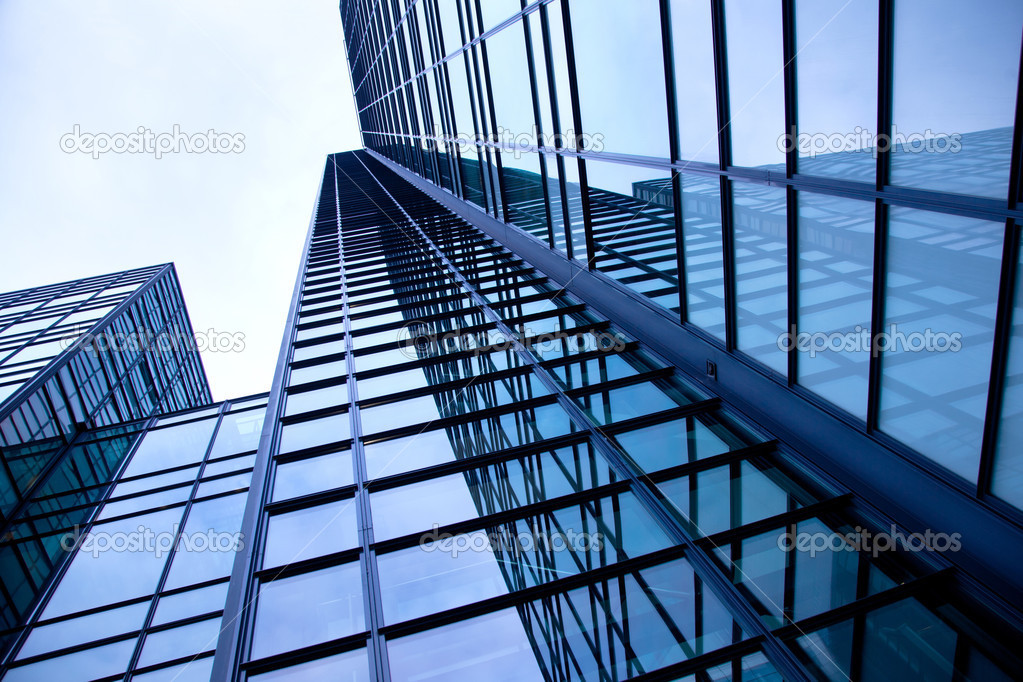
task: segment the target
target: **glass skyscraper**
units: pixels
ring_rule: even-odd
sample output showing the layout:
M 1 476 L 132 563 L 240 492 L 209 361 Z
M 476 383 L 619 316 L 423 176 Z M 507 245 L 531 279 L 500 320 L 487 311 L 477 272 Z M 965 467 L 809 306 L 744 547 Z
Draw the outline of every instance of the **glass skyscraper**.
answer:
M 93 478 L 50 477 L 63 487 L 30 493 L 43 511 L 20 507 L 30 522 L 47 517 L 54 577 L 39 581 L 30 606 L 8 618 L 0 679 L 317 681 L 544 680 L 1012 680 L 1023 670 L 1023 542 L 1022 313 L 1019 212 L 1023 139 L 1019 102 L 1023 5 L 1005 0 L 960 4 L 914 0 L 538 0 L 345 0 L 339 8 L 366 149 L 327 156 L 270 393 L 213 405 L 173 405 L 89 423 L 60 460 L 77 473 L 88 460 Z

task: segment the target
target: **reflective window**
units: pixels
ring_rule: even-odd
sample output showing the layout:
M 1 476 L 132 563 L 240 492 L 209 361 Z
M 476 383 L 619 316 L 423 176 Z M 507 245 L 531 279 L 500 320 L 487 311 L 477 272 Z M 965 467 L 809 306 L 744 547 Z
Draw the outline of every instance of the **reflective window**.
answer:
M 671 178 L 664 170 L 659 170 L 588 160 L 586 164 L 589 198 L 592 217 L 592 232 L 596 254 L 594 266 L 631 289 L 648 297 L 668 309 L 678 310 L 678 270 L 673 198 Z
M 548 679 L 542 672 L 524 623 L 514 608 L 504 610 L 413 635 L 388 641 L 387 646 L 392 681 L 411 682 L 432 677 L 436 679 L 485 679 L 491 682 L 541 682 Z M 475 655 L 467 657 L 465 651 L 473 651 Z
M 892 206 L 890 210 L 884 333 L 879 428 L 968 480 L 976 483 L 993 342 L 994 302 L 997 298 L 1003 225 L 998 223 Z
M 1007 368 L 1002 398 L 1001 417 L 993 471 L 992 492 L 1013 505 L 1023 508 L 1023 265 L 1018 265 L 1011 333 L 1008 352 Z M 1020 256 L 1023 261 L 1023 251 Z
M 201 461 L 205 455 L 216 423 L 216 419 L 207 419 L 163 429 L 151 430 L 146 434 L 123 474 L 125 478 Z
M 1011 150 L 1023 19 L 1023 4 L 1006 0 L 981 0 L 973 5 L 970 21 L 948 23 L 945 19 L 961 9 L 955 0 L 903 0 L 894 4 L 894 69 L 891 180 L 897 185 L 1007 199 Z M 934 35 L 943 35 L 943 40 L 935 41 Z
M 168 590 L 227 576 L 231 573 L 236 553 L 244 548 L 247 538 L 243 538 L 240 532 L 241 522 L 247 495 L 242 493 L 196 503 L 192 505 L 173 558 L 171 567 L 164 588 Z
M 223 419 L 217 432 L 216 439 L 208 457 L 214 459 L 257 449 L 265 414 L 264 410 L 257 409 L 252 411 L 228 414 Z
M 218 584 L 203 588 L 161 597 L 157 605 L 157 609 L 153 619 L 152 625 L 160 625 L 206 613 L 222 610 L 227 596 L 228 586 L 227 581 Z
M 734 214 L 737 330 L 737 348 L 778 372 L 787 375 L 787 355 L 782 349 L 782 335 L 788 331 L 787 277 L 787 252 L 786 191 L 780 188 L 737 182 L 732 185 Z
M 289 379 L 289 386 L 294 386 L 315 381 L 336 378 L 342 378 L 347 376 L 347 365 L 344 360 L 340 360 L 297 369 L 292 369 Z
M 289 416 L 315 410 L 346 405 L 349 400 L 347 385 L 343 383 L 311 391 L 305 391 L 298 393 L 288 393 L 286 400 L 285 415 Z
M 354 499 L 346 499 L 288 513 L 272 515 L 268 521 L 267 537 L 263 555 L 263 567 L 268 568 L 290 564 L 310 558 L 344 550 L 358 545 L 357 506 Z
M 345 451 L 279 464 L 276 469 L 273 486 L 273 501 L 281 500 L 354 484 L 351 451 Z
M 798 196 L 798 335 L 788 341 L 796 344 L 798 381 L 802 385 L 860 418 L 866 419 L 869 358 L 872 284 L 874 215 L 874 203 L 800 192 Z
M 659 6 L 654 0 L 634 0 L 624 3 L 613 0 L 587 0 L 571 2 L 571 20 L 583 131 L 593 139 L 587 147 L 596 150 L 665 158 L 669 157 L 667 110 Z M 567 125 L 565 118 L 570 110 L 561 111 L 563 125 Z M 559 82 L 559 88 L 568 86 Z
M 649 473 L 672 467 L 694 462 L 745 447 L 762 440 L 715 414 L 707 414 L 670 421 L 617 434 L 615 438 L 628 455 L 631 460 L 642 472 Z
M 718 129 L 715 84 L 713 37 L 710 3 L 686 0 L 670 0 L 672 44 L 681 159 L 718 164 Z
M 257 602 L 251 655 L 255 659 L 361 632 L 365 629 L 360 563 L 354 562 L 265 583 L 260 586 Z
M 143 667 L 215 649 L 220 630 L 220 616 L 147 635 L 137 666 Z
M 796 60 L 798 129 L 796 138 L 785 137 L 785 148 L 797 148 L 799 172 L 874 183 L 876 175 L 875 146 L 874 134 L 877 126 L 877 42 L 878 0 L 799 0 L 795 5 Z
M 727 52 L 728 87 L 732 164 L 740 166 L 782 166 L 784 158 L 778 143 L 785 130 L 783 91 L 783 57 L 781 4 L 756 0 L 725 0 L 724 5 Z
M 66 655 L 11 669 L 4 676 L 4 682 L 37 682 L 41 680 L 68 680 L 68 672 L 73 671 L 74 679 L 84 681 L 122 673 L 126 670 L 135 647 L 135 638 Z
M 350 419 L 347 413 L 317 419 L 284 425 L 281 436 L 279 452 L 283 454 L 317 446 L 341 441 L 350 437 Z
M 271 672 L 247 677 L 252 682 L 334 682 L 339 679 L 348 682 L 371 682 L 368 657 L 365 648 L 354 651 L 343 653 Z
M 136 630 L 142 627 L 150 606 L 150 601 L 144 602 L 52 624 L 34 627 L 18 652 L 17 659 L 22 659 L 80 644 L 101 639 Z

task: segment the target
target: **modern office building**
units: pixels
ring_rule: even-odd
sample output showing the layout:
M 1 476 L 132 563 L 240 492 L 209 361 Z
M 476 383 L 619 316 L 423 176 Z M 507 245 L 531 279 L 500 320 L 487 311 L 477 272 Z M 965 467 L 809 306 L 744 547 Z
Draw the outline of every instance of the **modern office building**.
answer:
M 89 495 L 74 499 L 66 493 L 108 482 L 114 454 L 91 457 L 103 448 L 90 443 L 87 433 L 155 415 L 210 403 L 211 397 L 173 265 L 168 264 L 77 280 L 0 295 L 0 568 L 3 578 L 0 588 L 0 632 L 7 643 L 9 631 L 21 622 L 66 555 L 58 546 L 62 532 L 78 518 Z
M 104 470 L 45 497 L 83 492 L 74 526 L 61 516 L 65 556 L 8 636 L 1 680 L 416 680 L 1012 680 L 1023 670 L 1023 453 L 1023 324 L 1019 229 L 1023 155 L 1019 94 L 1023 6 L 1003 0 L 979 2 L 967 22 L 949 22 L 959 5 L 909 0 L 682 1 L 346 0 L 339 6 L 366 149 L 327 157 L 270 393 L 159 417 L 92 424 L 74 443 Z

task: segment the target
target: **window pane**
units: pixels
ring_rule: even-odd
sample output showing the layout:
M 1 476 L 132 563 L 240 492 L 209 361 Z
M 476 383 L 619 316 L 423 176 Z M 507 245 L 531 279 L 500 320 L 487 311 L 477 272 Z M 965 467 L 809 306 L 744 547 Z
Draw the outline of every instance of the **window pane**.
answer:
M 672 40 L 681 159 L 718 164 L 718 136 L 711 3 L 688 0 L 672 0 L 670 4 Z
M 797 0 L 796 5 L 797 94 L 798 136 L 796 140 L 786 138 L 785 142 L 798 148 L 798 172 L 874 183 L 876 175 L 873 134 L 877 124 L 877 41 L 878 0 Z
M 725 340 L 725 324 L 723 259 L 721 221 L 720 186 L 718 179 L 682 174 L 682 214 L 684 242 L 682 246 L 685 262 L 688 321 L 721 339 Z
M 669 157 L 667 110 L 659 7 L 655 0 L 634 0 L 627 2 L 612 0 L 587 0 L 571 2 L 571 19 L 583 130 L 592 139 L 589 147 L 598 150 L 664 158 Z M 560 112 L 563 126 L 569 125 L 568 108 Z M 558 82 L 558 88 L 567 87 L 567 83 Z
M 285 425 L 282 430 L 279 453 L 286 453 L 344 440 L 350 437 L 350 419 L 347 413 Z
M 354 476 L 352 468 L 352 456 L 349 450 L 344 451 L 297 461 L 279 464 L 276 470 L 273 486 L 273 501 L 277 501 L 354 484 Z
M 737 329 L 737 348 L 778 372 L 787 375 L 787 354 L 780 349 L 779 343 L 788 326 L 787 285 L 787 253 L 786 192 L 780 188 L 736 182 L 733 186 L 733 209 L 734 213 Z
M 289 393 L 286 400 L 285 414 L 288 416 L 320 409 L 339 406 L 347 404 L 349 400 L 347 384 L 340 384 L 316 390 L 297 393 Z
M 360 563 L 354 562 L 263 584 L 260 588 L 257 603 L 251 657 L 258 658 L 358 633 L 365 630 Z
M 354 499 L 346 499 L 293 512 L 271 516 L 268 524 L 266 544 L 263 555 L 263 568 L 280 566 L 358 546 L 357 507 Z
M 732 164 L 739 166 L 758 166 L 773 165 L 783 168 L 784 156 L 778 147 L 778 140 L 785 131 L 783 92 L 783 59 L 781 3 L 758 0 L 724 0 L 725 13 L 730 120 L 729 125 L 732 149 Z
M 866 419 L 871 311 L 874 215 L 874 203 L 800 192 L 798 196 L 798 280 L 799 288 L 798 335 L 794 340 L 798 352 L 797 367 L 799 383 L 838 406 L 861 418 Z
M 123 475 L 126 478 L 201 461 L 205 455 L 217 419 L 207 419 L 201 421 L 150 431 L 144 437 Z
M 968 20 L 952 22 L 946 20 L 961 10 L 961 4 L 953 0 L 902 0 L 895 3 L 894 70 L 891 175 L 892 183 L 914 187 L 1007 199 L 1008 182 L 1023 19 L 1023 3 L 1001 0 L 980 0 L 972 5 Z
M 263 674 L 250 676 L 246 678 L 252 682 L 335 682 L 340 679 L 346 682 L 371 682 L 368 657 L 365 648 L 354 651 L 340 654 Z
M 1003 390 L 1001 413 L 992 484 L 992 492 L 1015 506 L 1023 508 L 1023 249 L 1020 253 L 1021 262 L 1017 268 L 1012 328 L 1009 344 L 1006 375 Z
M 1003 224 L 899 207 L 890 208 L 885 334 L 891 349 L 883 348 L 879 428 L 968 480 L 976 483 L 993 342 L 994 304 L 997 299 Z

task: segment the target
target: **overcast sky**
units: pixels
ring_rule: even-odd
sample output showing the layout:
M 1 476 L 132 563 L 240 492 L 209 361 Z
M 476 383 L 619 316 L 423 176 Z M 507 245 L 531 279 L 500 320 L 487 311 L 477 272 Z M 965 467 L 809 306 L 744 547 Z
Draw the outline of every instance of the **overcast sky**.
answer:
M 302 247 L 326 154 L 361 147 L 336 0 L 273 2 L 269 0 L 88 1 L 10 0 L 0 3 L 0 119 L 4 140 L 0 155 L 0 292 L 166 262 L 175 262 L 194 329 L 245 334 L 245 350 L 239 353 L 205 353 L 203 359 L 215 400 L 269 390 Z M 61 151 L 60 140 L 77 125 L 83 133 L 135 133 L 141 125 L 155 133 L 219 133 L 244 135 L 242 153 L 170 153 L 157 160 L 153 154 L 108 152 L 95 159 L 88 153 Z

